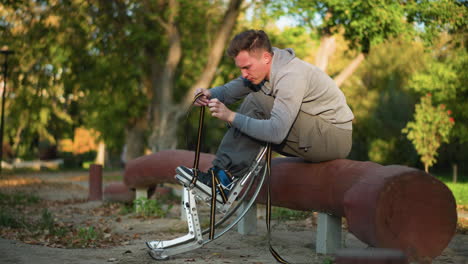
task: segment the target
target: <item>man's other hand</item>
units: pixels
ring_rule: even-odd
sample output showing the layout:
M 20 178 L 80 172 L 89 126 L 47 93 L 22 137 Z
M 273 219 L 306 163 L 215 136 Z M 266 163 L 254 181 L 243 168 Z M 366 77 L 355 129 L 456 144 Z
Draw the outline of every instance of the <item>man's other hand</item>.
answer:
M 208 89 L 202 88 L 198 88 L 195 92 L 194 96 L 198 95 L 200 93 L 204 94 L 198 98 L 194 103 L 194 105 L 199 106 L 207 106 L 210 100 L 209 100 L 211 97 L 211 93 Z
M 235 115 L 236 113 L 232 111 L 228 108 L 221 102 L 217 99 L 210 99 L 208 105 L 211 112 L 212 116 L 224 121 L 231 123 L 234 121 Z

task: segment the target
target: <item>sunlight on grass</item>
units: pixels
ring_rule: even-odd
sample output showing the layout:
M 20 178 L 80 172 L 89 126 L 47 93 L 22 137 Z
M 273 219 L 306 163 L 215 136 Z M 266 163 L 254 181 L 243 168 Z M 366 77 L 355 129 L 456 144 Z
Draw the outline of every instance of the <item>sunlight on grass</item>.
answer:
M 123 181 L 123 172 L 119 172 L 115 173 L 116 172 L 112 173 L 105 173 L 103 176 L 103 180 L 106 182 L 119 182 Z
M 437 177 L 437 179 L 438 179 L 445 183 L 452 192 L 455 198 L 457 205 L 459 205 L 468 206 L 468 175 L 462 173 L 458 175 L 458 181 L 455 183 L 453 182 L 452 173 L 451 171 L 443 171 L 441 172 L 431 173 L 432 175 Z
M 8 179 L 0 180 L 0 187 L 9 187 L 34 184 L 42 183 L 42 180 L 35 178 L 12 178 Z
M 457 205 L 468 205 L 468 183 L 456 183 L 446 182 L 445 184 L 447 185 L 452 192 L 455 198 Z

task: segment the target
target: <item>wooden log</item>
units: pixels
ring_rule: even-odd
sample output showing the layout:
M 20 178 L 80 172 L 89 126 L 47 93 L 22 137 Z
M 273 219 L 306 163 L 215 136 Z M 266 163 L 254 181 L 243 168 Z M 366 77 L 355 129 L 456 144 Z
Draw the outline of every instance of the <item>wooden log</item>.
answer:
M 115 183 L 111 183 L 105 187 L 103 193 L 103 197 L 104 201 L 109 202 L 132 202 L 135 198 L 135 191 L 130 190 L 130 188 L 123 183 L 121 182 L 117 182 Z
M 88 199 L 91 201 L 98 200 L 102 200 L 102 165 L 96 164 L 91 164 L 89 170 L 89 186 Z
M 366 171 L 360 181 L 351 187 L 346 193 L 343 201 L 346 215 L 350 229 L 356 236 L 370 245 L 377 247 L 394 248 L 400 248 L 409 256 L 411 261 L 426 262 L 441 254 L 443 249 L 447 246 L 455 233 L 457 222 L 457 216 L 455 199 L 447 186 L 432 176 L 423 171 L 402 166 L 392 165 Z M 375 231 L 369 233 L 369 229 Z
M 457 221 L 455 200 L 450 190 L 441 182 L 434 177 L 420 170 L 399 165 L 384 166 L 371 162 L 364 162 L 342 159 L 319 163 L 308 163 L 298 158 L 275 158 L 272 162 L 271 189 L 273 205 L 292 209 L 308 211 L 320 211 L 347 218 L 349 231 L 362 241 L 374 247 L 399 248 L 413 261 L 425 261 L 440 255 L 454 235 Z M 130 187 L 154 186 L 159 183 L 174 182 L 174 171 L 177 166 L 184 165 L 191 167 L 193 163 L 193 152 L 176 150 L 165 151 L 139 158 L 129 163 L 125 172 L 124 181 Z M 199 169 L 204 170 L 210 167 L 214 155 L 202 154 Z M 265 203 L 266 195 L 264 186 L 258 198 L 258 202 Z
M 446 247 L 455 233 L 457 218 L 456 205 L 453 195 L 446 185 L 434 177 L 421 170 L 399 165 L 383 166 L 375 163 L 346 160 L 336 160 L 320 163 L 308 163 L 298 158 L 282 158 L 272 160 L 271 191 L 273 205 L 299 210 L 316 210 L 330 213 L 334 215 L 346 217 L 348 223 L 349 231 L 362 241 L 373 247 L 396 248 L 403 250 L 409 257 L 411 261 L 426 261 L 440 255 Z M 264 189 L 258 198 L 263 204 L 266 200 L 266 193 Z
M 179 166 L 186 166 L 192 169 L 194 158 L 194 152 L 183 150 L 166 150 L 160 152 L 140 157 L 127 163 L 124 174 L 124 183 L 131 188 L 150 188 L 162 183 L 178 183 L 175 179 L 175 169 Z M 211 162 L 215 156 L 211 154 L 201 153 L 200 160 L 199 169 L 205 171 L 211 167 Z
M 401 251 L 396 249 L 376 248 L 370 248 L 366 249 L 342 249 L 337 252 L 335 259 L 335 263 L 340 264 L 407 264 L 408 262 L 406 255 Z
M 304 211 L 313 209 L 322 212 L 344 217 L 345 215 L 343 204 L 344 195 L 347 190 L 360 179 L 362 172 L 377 167 L 381 167 L 381 165 L 370 162 L 363 162 L 341 159 L 319 163 L 310 163 L 298 158 L 274 158 L 272 162 L 271 189 L 272 201 L 274 205 Z M 266 192 L 264 187 L 257 200 L 262 203 L 266 203 Z

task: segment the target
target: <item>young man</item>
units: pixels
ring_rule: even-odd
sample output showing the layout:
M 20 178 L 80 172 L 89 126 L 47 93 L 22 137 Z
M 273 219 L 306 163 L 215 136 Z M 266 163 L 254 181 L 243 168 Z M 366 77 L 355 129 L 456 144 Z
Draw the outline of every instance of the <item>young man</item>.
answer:
M 232 125 L 225 135 L 217 152 L 212 168 L 219 178 L 226 193 L 228 194 L 233 177 L 241 177 L 246 171 L 265 142 L 271 142 L 274 150 L 284 155 L 301 157 L 308 161 L 315 162 L 344 158 L 350 153 L 352 142 L 352 126 L 353 114 L 346 102 L 345 96 L 330 77 L 318 68 L 296 57 L 292 49 L 273 49 L 266 33 L 261 30 L 248 30 L 235 36 L 228 47 L 227 54 L 233 58 L 242 75 L 238 78 L 224 85 L 209 89 L 199 89 L 195 92 L 204 94 L 194 103 L 198 106 L 208 106 L 213 116 Z M 211 192 L 211 174 L 201 172 L 195 186 L 209 193 Z M 182 166 L 177 168 L 177 178 L 186 186 L 194 177 L 191 169 Z M 232 111 L 225 106 L 245 98 L 237 112 Z

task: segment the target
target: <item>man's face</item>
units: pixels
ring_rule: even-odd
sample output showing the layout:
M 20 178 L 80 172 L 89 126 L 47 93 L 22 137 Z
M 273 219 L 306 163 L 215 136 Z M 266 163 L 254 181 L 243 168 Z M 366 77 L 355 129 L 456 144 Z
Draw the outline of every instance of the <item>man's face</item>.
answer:
M 247 52 L 249 51 L 241 51 L 235 58 L 235 63 L 238 68 L 240 68 L 243 78 L 248 79 L 251 83 L 256 84 L 260 84 L 264 79 L 268 80 L 269 78 L 270 69 L 272 57 L 271 54 L 265 51 Z

